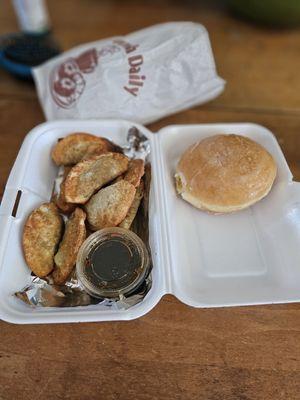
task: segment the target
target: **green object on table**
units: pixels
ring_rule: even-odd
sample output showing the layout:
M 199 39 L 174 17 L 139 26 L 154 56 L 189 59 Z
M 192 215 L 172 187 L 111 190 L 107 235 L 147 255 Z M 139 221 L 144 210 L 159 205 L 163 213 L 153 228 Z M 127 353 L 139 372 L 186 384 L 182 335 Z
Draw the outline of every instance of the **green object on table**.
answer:
M 257 22 L 269 25 L 286 27 L 300 25 L 300 0 L 229 0 L 229 5 L 233 11 L 242 16 Z

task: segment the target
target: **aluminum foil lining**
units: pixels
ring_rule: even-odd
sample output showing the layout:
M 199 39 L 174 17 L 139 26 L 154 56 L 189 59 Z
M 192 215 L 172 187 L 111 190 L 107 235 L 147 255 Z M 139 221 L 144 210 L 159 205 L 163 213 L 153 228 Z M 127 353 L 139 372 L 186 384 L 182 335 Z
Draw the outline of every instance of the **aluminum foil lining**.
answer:
M 142 301 L 151 288 L 152 284 L 152 276 L 150 272 L 141 286 L 133 293 L 127 297 L 121 296 L 117 299 L 104 299 L 94 298 L 86 292 L 77 278 L 75 269 L 64 285 L 54 285 L 51 276 L 43 279 L 32 274 L 28 285 L 20 291 L 15 293 L 15 296 L 32 307 L 70 307 L 96 305 L 99 310 L 125 310 Z M 140 236 L 145 243 L 151 256 L 149 243 L 148 218 L 148 203 L 150 186 L 151 170 L 148 160 L 148 156 L 150 152 L 150 146 L 149 139 L 139 131 L 136 127 L 132 127 L 128 132 L 127 139 L 127 145 L 123 147 L 124 154 L 131 158 L 141 158 L 146 162 L 145 175 L 145 192 L 144 201 L 142 201 L 136 217 L 131 228 L 134 232 Z M 54 191 L 58 193 L 62 177 L 62 172 L 60 168 L 54 184 Z

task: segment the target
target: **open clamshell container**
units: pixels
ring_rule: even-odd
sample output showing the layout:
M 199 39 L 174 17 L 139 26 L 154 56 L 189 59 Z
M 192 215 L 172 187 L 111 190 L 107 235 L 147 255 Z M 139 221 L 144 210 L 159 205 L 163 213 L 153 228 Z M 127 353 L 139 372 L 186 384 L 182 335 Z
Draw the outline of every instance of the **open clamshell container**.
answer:
M 170 293 L 186 304 L 196 307 L 214 307 L 291 302 L 300 301 L 300 184 L 292 181 L 292 176 L 281 150 L 274 136 L 265 128 L 252 124 L 212 124 L 169 126 L 154 134 L 142 126 L 131 122 L 114 120 L 99 120 L 77 121 L 73 120 L 45 123 L 32 130 L 25 139 L 8 180 L 0 211 L 0 315 L 2 319 L 16 323 L 40 323 L 127 320 L 139 317 L 150 311 L 165 293 Z M 153 266 L 152 274 L 153 282 L 151 289 L 142 302 L 126 310 L 101 310 L 95 305 L 67 308 L 33 308 L 17 299 L 13 294 L 26 286 L 30 280 L 30 271 L 25 262 L 21 245 L 23 226 L 28 215 L 35 207 L 50 199 L 52 186 L 58 170 L 51 161 L 50 152 L 57 139 L 76 131 L 83 131 L 108 138 L 121 145 L 125 145 L 127 132 L 133 125 L 150 139 L 151 149 L 152 179 L 150 195 L 149 214 L 150 244 L 152 252 Z M 264 199 L 246 210 L 226 215 L 213 215 L 197 210 L 176 195 L 173 176 L 179 157 L 191 144 L 208 136 L 220 133 L 236 133 L 247 136 L 263 145 L 275 158 L 278 168 L 278 174 L 270 194 Z M 13 211 L 16 199 L 21 193 L 18 209 Z

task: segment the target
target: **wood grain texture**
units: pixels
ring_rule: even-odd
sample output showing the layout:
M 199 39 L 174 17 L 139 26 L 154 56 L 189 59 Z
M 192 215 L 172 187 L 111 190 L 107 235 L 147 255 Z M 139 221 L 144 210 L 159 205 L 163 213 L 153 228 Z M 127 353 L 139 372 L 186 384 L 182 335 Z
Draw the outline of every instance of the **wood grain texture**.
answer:
M 298 90 L 300 83 L 300 77 L 298 71 L 300 63 L 299 40 L 299 30 L 274 30 L 261 28 L 238 20 L 228 13 L 222 6 L 223 1 L 209 0 L 148 0 L 144 1 L 136 0 L 53 0 L 48 2 L 54 33 L 63 49 L 68 49 L 78 44 L 110 36 L 125 34 L 152 24 L 174 20 L 190 20 L 204 24 L 209 32 L 219 73 L 227 82 L 226 90 L 222 95 L 210 104 L 216 106 L 258 109 L 300 111 L 300 102 Z M 16 23 L 11 4 L 8 0 L 0 0 L 0 29 L 2 33 L 16 30 Z M 13 91 L 26 97 L 34 97 L 34 90 L 30 91 L 26 86 L 18 84 L 11 78 L 1 73 L 0 78 L 0 92 L 10 96 Z
M 196 309 L 186 306 L 171 296 L 165 296 L 149 314 L 135 321 L 122 322 L 56 325 L 20 326 L 0 322 L 0 400 L 31 399 L 126 400 L 131 398 L 137 400 L 171 399 L 190 400 L 300 400 L 300 308 L 299 304 L 217 309 Z M 226 91 L 211 103 L 166 118 L 150 126 L 153 132 L 168 124 L 218 122 L 254 122 L 264 125 L 273 131 L 282 147 L 295 179 L 300 180 L 300 76 L 298 72 L 300 61 L 300 34 L 297 30 L 275 31 L 259 28 L 233 18 L 219 2 L 211 2 L 168 0 L 137 1 L 129 0 L 53 0 L 48 2 L 55 33 L 63 48 L 111 35 L 123 34 L 156 23 L 171 20 L 190 20 L 202 22 L 209 31 L 219 72 L 227 82 Z M 0 198 L 3 193 L 6 180 L 23 139 L 30 129 L 44 120 L 33 85 L 18 81 L 0 70 Z M 16 30 L 16 23 L 10 1 L 0 0 L 0 34 Z

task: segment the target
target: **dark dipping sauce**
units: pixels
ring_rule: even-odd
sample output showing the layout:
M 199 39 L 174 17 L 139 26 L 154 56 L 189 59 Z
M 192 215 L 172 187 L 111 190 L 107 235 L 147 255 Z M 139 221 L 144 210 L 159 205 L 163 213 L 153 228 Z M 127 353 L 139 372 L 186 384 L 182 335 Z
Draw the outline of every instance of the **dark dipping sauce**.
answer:
M 93 295 L 97 297 L 103 297 L 114 298 L 118 297 L 122 294 L 127 295 L 135 291 L 143 282 L 149 270 L 149 260 L 147 251 L 140 239 L 134 233 L 120 232 L 120 228 L 116 228 L 118 232 L 105 234 L 97 240 L 93 241 L 85 254 L 82 272 L 82 282 L 88 291 Z
M 112 239 L 105 242 L 101 243 L 91 251 L 86 261 L 86 275 L 93 284 L 99 287 L 101 286 L 105 287 L 109 286 L 111 288 L 118 288 L 121 286 L 127 285 L 134 281 L 138 275 L 138 271 L 140 264 L 140 257 L 136 249 L 130 247 L 125 243 L 117 239 Z

